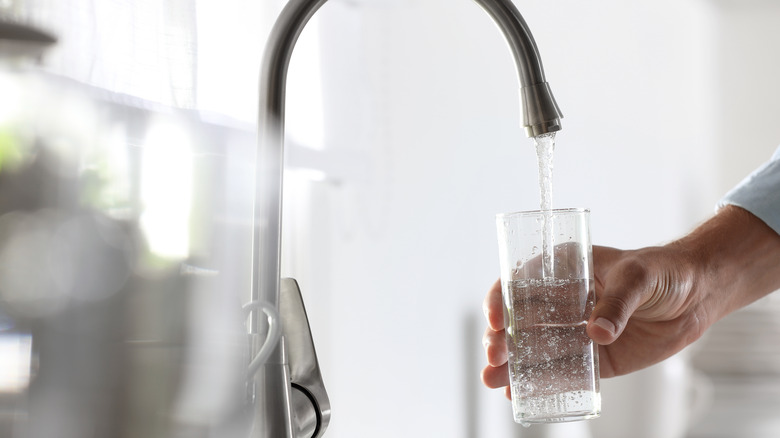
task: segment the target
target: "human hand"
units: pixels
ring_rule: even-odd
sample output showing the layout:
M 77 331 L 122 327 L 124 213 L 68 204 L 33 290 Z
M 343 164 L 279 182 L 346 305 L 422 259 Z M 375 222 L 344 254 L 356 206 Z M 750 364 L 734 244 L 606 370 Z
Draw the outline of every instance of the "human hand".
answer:
M 699 338 L 710 325 L 727 314 L 780 287 L 780 236 L 755 216 L 737 207 L 727 207 L 712 219 L 684 238 L 664 246 L 625 251 L 612 248 L 593 246 L 596 301 L 586 332 L 599 346 L 601 378 L 630 373 L 664 360 Z M 494 389 L 508 385 L 507 356 L 500 280 L 488 292 L 483 305 L 488 324 L 483 340 L 488 362 L 482 373 L 483 384 Z
M 589 320 L 587 334 L 599 344 L 600 373 L 603 378 L 619 375 L 643 368 L 671 356 L 700 335 L 701 329 L 696 312 L 686 312 L 685 304 L 691 291 L 691 280 L 683 257 L 672 250 L 661 248 L 650 248 L 634 251 L 623 251 L 612 248 L 594 246 L 593 250 L 597 304 Z M 489 362 L 482 375 L 483 381 L 488 387 L 497 388 L 508 385 L 507 355 L 500 279 L 490 289 L 484 301 L 484 309 L 488 324 L 483 340 Z

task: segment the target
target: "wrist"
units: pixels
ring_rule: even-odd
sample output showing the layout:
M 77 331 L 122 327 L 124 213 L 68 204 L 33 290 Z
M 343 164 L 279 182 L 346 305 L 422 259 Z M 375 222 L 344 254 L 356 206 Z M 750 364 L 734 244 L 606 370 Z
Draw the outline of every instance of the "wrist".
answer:
M 694 279 L 693 289 L 700 302 L 706 304 L 711 324 L 728 314 L 780 288 L 780 269 L 777 264 L 780 259 L 780 235 L 751 213 L 739 207 L 727 206 L 687 236 L 672 244 L 688 254 Z

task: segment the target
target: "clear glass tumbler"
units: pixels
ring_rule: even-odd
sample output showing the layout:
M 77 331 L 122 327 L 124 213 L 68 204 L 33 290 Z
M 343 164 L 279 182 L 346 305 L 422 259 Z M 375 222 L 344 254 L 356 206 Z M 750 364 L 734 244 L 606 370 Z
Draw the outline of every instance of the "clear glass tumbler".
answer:
M 497 215 L 498 236 L 509 370 L 514 420 L 522 424 L 574 421 L 599 417 L 601 408 L 597 347 L 584 331 L 595 301 L 592 250 L 589 228 L 589 209 L 558 209 L 549 211 L 529 211 Z

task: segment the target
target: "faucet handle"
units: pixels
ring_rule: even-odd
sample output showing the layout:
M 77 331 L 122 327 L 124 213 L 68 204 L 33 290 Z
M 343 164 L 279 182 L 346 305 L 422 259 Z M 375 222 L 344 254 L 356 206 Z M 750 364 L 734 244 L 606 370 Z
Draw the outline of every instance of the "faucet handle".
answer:
M 323 435 L 330 419 L 330 402 L 325 389 L 303 300 L 297 281 L 291 278 L 282 278 L 280 285 L 280 292 L 279 311 L 282 322 L 282 329 L 286 340 L 291 386 L 291 405 L 294 433 L 296 437 L 306 437 L 317 438 Z

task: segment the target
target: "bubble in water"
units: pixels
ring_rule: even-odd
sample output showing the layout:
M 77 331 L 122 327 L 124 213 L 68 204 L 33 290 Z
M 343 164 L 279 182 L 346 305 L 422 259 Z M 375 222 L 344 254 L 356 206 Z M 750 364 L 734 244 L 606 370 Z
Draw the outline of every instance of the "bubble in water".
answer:
M 527 300 L 516 300 L 514 309 L 510 309 L 510 325 L 515 327 L 515 335 L 509 342 L 517 342 L 514 349 L 510 347 L 510 354 L 514 351 L 514 358 L 509 360 L 512 385 L 512 400 L 515 422 L 533 423 L 551 413 L 560 414 L 595 411 L 598 416 L 599 404 L 598 394 L 593 387 L 593 366 L 589 364 L 590 356 L 580 347 L 579 342 L 590 342 L 584 332 L 586 325 L 584 318 L 593 304 L 591 300 L 587 301 L 587 308 L 572 312 L 558 301 L 555 294 L 546 294 L 536 301 L 538 307 L 529 309 Z M 554 279 L 540 280 L 516 280 L 504 286 L 516 296 L 526 296 L 536 288 L 569 288 L 573 286 L 571 280 Z M 583 291 L 593 292 L 588 281 L 582 281 Z M 523 325 L 517 320 L 521 311 L 527 322 Z M 581 353 L 570 355 L 574 350 Z M 549 313 L 554 307 L 555 313 Z

